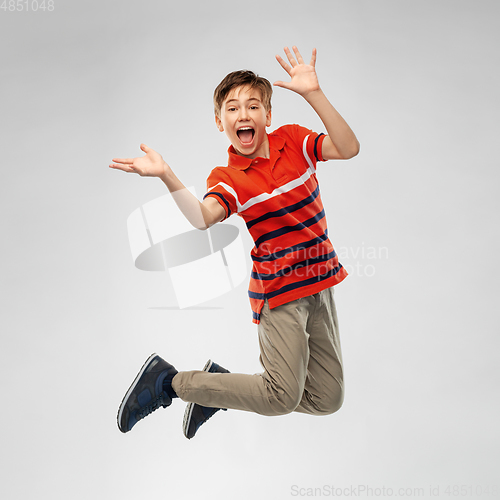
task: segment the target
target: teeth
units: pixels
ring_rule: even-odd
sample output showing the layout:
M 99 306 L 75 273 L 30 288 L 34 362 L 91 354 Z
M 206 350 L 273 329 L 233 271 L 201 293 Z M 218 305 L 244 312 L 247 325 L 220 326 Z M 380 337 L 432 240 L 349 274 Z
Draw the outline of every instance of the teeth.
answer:
M 239 128 L 238 131 L 243 130 L 253 130 L 253 128 L 251 127 L 242 127 L 244 128 Z

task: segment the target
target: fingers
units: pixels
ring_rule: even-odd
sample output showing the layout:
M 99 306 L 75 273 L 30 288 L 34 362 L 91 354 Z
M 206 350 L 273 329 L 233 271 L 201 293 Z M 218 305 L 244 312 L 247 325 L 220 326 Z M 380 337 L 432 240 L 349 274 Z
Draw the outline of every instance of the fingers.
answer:
M 277 55 L 276 57 L 278 61 L 287 72 L 290 72 L 292 68 L 300 64 L 305 64 L 303 59 L 297 47 L 293 46 L 292 48 L 295 55 L 295 59 L 288 47 L 284 47 L 285 53 L 290 63 L 291 67 L 285 63 L 281 57 Z M 316 48 L 314 48 L 312 52 L 312 56 L 311 58 L 310 65 L 315 66 L 316 58 Z
M 119 170 L 130 173 L 136 172 L 135 168 L 132 166 L 127 165 L 123 164 L 117 164 L 113 163 L 109 165 L 110 168 Z
M 112 158 L 113 162 L 122 164 L 126 165 L 130 165 L 134 163 L 135 158 Z M 152 150 L 147 146 L 141 142 L 140 149 L 143 151 L 147 154 L 147 153 Z
M 293 46 L 292 48 L 296 56 L 297 62 L 300 64 L 304 64 L 303 58 L 302 57 L 296 46 Z
M 310 65 L 314 67 L 316 62 L 317 51 L 316 48 L 313 48 L 310 64 Z
M 289 75 L 292 69 L 279 55 L 276 55 L 276 58 L 279 63 Z
M 136 158 L 112 158 L 112 163 L 108 167 L 130 173 L 136 173 L 142 176 L 145 175 L 144 170 L 139 166 L 141 161 L 146 157 Z M 144 144 L 142 142 L 140 145 L 140 149 L 147 155 L 150 153 L 155 153 L 154 151 Z
M 277 81 L 273 83 L 274 86 L 283 87 L 281 88 L 289 89 L 291 88 L 289 84 L 286 82 L 281 81 Z
M 135 172 L 137 171 L 133 164 L 133 163 L 135 159 L 133 158 L 114 158 L 113 157 L 112 162 L 114 162 L 109 165 L 110 168 L 121 170 L 125 172 Z
M 125 158 L 123 159 L 119 158 L 112 158 L 112 161 L 116 163 L 124 164 L 125 165 L 132 164 L 134 160 L 133 158 Z
M 292 67 L 294 67 L 298 64 L 297 63 L 295 60 L 288 47 L 285 47 L 284 50 L 287 57 Z M 293 48 L 295 52 L 296 47 L 294 46 Z

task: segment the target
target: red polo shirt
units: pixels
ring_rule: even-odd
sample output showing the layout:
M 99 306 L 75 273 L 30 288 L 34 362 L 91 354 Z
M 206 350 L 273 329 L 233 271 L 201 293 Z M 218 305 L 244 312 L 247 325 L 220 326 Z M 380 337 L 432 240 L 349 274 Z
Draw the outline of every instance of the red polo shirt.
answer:
M 326 136 L 297 125 L 285 125 L 268 135 L 270 154 L 270 159 L 260 158 L 251 159 L 237 154 L 231 145 L 228 151 L 229 155 L 228 166 L 214 168 L 207 180 L 207 196 L 215 196 L 226 210 L 225 220 L 235 212 L 244 219 L 255 245 L 251 252 L 253 264 L 249 288 L 249 294 L 254 323 L 260 323 L 260 312 L 266 298 L 270 308 L 313 294 L 339 283 L 347 276 L 328 237 L 327 223 L 316 176 L 316 161 L 324 161 L 321 155 L 322 143 Z

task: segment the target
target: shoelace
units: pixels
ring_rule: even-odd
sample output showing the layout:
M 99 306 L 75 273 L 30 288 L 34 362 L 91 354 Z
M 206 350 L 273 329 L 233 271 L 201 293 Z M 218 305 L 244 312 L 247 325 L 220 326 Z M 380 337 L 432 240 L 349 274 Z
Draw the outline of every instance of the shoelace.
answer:
M 144 418 L 153 412 L 161 406 L 163 406 L 163 396 L 161 393 L 160 395 L 153 399 L 150 404 L 147 405 L 139 410 L 136 416 L 137 420 L 140 420 Z

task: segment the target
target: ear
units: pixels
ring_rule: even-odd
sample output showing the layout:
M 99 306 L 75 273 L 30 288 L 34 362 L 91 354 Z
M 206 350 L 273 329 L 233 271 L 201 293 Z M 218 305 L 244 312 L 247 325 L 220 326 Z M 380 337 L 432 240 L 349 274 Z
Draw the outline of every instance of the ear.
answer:
M 272 116 L 271 110 L 269 110 L 266 114 L 266 127 L 270 127 L 271 126 L 271 122 Z
M 215 115 L 215 119 L 216 125 L 219 131 L 221 132 L 225 131 L 224 130 L 221 120 L 219 116 Z

